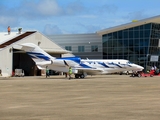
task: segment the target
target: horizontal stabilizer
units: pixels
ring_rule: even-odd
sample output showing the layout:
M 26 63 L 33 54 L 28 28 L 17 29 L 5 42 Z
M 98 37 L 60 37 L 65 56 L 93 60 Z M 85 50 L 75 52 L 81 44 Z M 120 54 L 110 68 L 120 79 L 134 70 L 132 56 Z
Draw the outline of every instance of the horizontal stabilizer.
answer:
M 38 69 L 42 70 L 46 68 L 44 68 L 42 67 L 37 65 Z
M 33 51 L 35 48 L 36 47 L 22 45 L 22 48 L 21 49 L 25 51 Z

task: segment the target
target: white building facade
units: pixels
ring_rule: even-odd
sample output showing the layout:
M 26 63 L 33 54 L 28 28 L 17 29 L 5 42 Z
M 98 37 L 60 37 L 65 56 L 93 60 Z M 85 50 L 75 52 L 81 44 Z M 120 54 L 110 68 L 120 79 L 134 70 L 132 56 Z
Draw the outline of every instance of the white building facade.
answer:
M 39 32 L 35 31 L 28 31 L 20 34 L 15 32 L 16 33 L 11 32 L 9 36 L 7 33 L 0 33 L 0 68 L 2 72 L 2 76 L 3 75 L 11 76 L 13 73 L 15 69 L 23 69 L 25 73 L 25 75 L 31 76 L 36 75 L 41 75 L 41 71 L 37 69 L 36 65 L 35 64 L 29 56 L 24 52 L 16 49 L 17 45 L 25 43 L 33 43 L 37 45 L 50 54 L 55 57 L 61 57 L 61 54 L 69 53 L 70 52 L 63 49 L 48 38 Z

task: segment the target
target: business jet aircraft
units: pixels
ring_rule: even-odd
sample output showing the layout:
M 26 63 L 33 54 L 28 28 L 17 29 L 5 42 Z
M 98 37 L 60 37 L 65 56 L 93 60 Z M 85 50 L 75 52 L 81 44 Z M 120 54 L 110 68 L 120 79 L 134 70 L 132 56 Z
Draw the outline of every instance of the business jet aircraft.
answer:
M 144 69 L 143 67 L 136 64 L 132 63 L 127 60 L 120 59 L 104 60 L 96 60 L 82 59 L 78 57 L 70 57 L 60 58 L 56 58 L 50 55 L 43 50 L 38 46 L 32 43 L 25 43 L 21 45 L 21 50 L 27 51 L 26 52 L 33 60 L 36 64 L 39 69 L 45 68 L 47 65 L 48 69 L 49 69 L 61 72 L 68 72 L 70 66 L 72 68 L 74 75 L 75 73 L 75 78 L 83 78 L 88 74 L 92 75 L 97 74 L 104 74 L 117 72 L 126 71 L 131 71 L 129 70 L 137 71 L 141 71 Z

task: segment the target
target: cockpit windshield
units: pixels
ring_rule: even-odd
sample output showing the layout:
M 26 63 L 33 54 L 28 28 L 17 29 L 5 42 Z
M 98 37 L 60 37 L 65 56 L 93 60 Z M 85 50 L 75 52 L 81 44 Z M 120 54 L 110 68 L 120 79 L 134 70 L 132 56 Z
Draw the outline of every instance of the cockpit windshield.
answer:
M 132 62 L 128 61 L 127 64 L 134 64 Z

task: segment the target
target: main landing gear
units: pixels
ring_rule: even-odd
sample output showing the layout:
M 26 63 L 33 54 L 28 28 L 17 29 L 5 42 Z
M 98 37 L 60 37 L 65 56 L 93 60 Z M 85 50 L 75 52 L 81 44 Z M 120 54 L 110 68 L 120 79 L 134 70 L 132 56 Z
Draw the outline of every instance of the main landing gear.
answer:
M 86 76 L 83 74 L 75 74 L 75 78 L 84 78 Z

